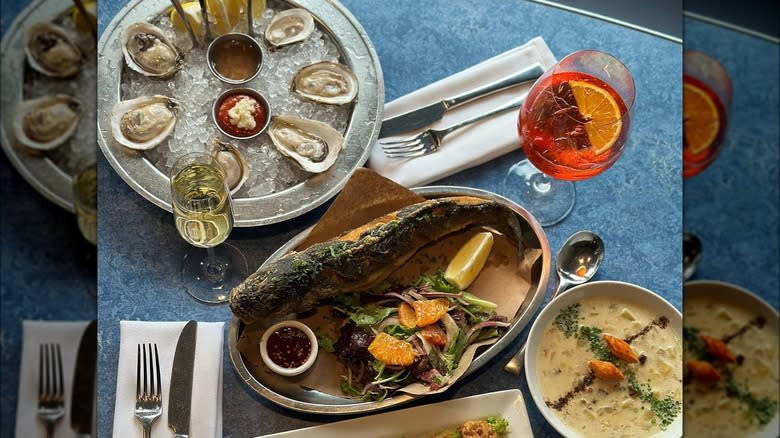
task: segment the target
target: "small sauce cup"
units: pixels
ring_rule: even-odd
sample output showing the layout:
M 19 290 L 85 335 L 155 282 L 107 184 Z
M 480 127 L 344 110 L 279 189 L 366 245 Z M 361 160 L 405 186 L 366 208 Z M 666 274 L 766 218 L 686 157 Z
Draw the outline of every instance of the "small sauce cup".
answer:
M 265 97 L 255 90 L 248 88 L 234 88 L 227 90 L 220 94 L 214 102 L 212 109 L 212 120 L 218 128 L 221 133 L 233 139 L 249 139 L 257 136 L 266 130 L 270 122 L 271 114 L 269 105 Z M 259 113 L 255 119 L 256 127 L 251 130 L 244 130 L 232 125 L 227 118 L 226 113 L 232 107 L 231 103 L 235 103 L 236 99 L 242 96 L 246 96 L 253 99 L 258 103 L 264 117 L 259 120 Z
M 265 331 L 260 341 L 260 347 L 261 357 L 266 366 L 274 372 L 283 376 L 296 376 L 308 370 L 315 362 L 318 351 L 317 339 L 313 331 L 306 325 L 298 321 L 290 320 L 274 324 Z
M 207 51 L 207 64 L 213 75 L 223 82 L 233 85 L 243 84 L 255 78 L 262 68 L 263 60 L 263 52 L 257 41 L 248 35 L 240 33 L 229 33 L 214 39 L 209 45 Z

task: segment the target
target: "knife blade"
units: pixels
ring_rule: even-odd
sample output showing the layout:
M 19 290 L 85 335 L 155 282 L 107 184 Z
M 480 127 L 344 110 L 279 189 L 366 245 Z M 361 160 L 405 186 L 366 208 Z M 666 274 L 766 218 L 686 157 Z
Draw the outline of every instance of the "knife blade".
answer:
M 93 320 L 87 326 L 81 338 L 75 364 L 71 402 L 71 413 L 70 417 L 71 427 L 79 437 L 91 437 L 93 430 L 93 417 L 95 398 L 95 385 L 97 361 L 97 322 Z
M 195 347 L 197 330 L 197 321 L 188 321 L 180 333 L 175 352 L 169 390 L 168 413 L 168 425 L 176 438 L 185 438 L 189 436 L 190 414 L 191 410 L 193 375 Z
M 504 78 L 453 97 L 448 98 L 385 120 L 382 123 L 379 136 L 381 138 L 424 127 L 441 119 L 447 110 L 477 99 L 517 85 L 534 81 L 544 73 L 544 69 L 540 64 L 536 63 L 519 72 Z

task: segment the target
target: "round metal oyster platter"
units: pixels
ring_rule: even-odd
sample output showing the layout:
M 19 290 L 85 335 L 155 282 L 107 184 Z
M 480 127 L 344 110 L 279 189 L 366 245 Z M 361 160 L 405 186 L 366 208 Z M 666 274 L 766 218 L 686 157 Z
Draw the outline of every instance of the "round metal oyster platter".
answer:
M 354 171 L 365 163 L 371 148 L 376 141 L 381 123 L 384 100 L 384 86 L 378 58 L 368 36 L 352 15 L 336 1 L 323 2 L 314 0 L 274 0 L 267 4 L 279 9 L 303 8 L 313 15 L 317 30 L 336 47 L 340 63 L 349 67 L 357 78 L 359 90 L 356 99 L 348 105 L 343 129 L 344 145 L 334 165 L 324 172 L 305 174 L 264 193 L 253 192 L 251 188 L 237 192 L 233 199 L 234 226 L 245 227 L 275 223 L 296 217 L 317 207 L 335 195 L 344 185 Z M 132 0 L 112 20 L 104 32 L 98 45 L 98 143 L 108 161 L 121 178 L 137 192 L 151 202 L 167 211 L 171 211 L 170 183 L 165 168 L 151 151 L 135 151 L 122 146 L 112 136 L 110 121 L 112 109 L 117 102 L 124 99 L 123 93 L 123 75 L 127 75 L 120 41 L 123 29 L 136 22 L 155 22 L 171 7 L 168 0 Z M 261 82 L 269 69 L 264 68 L 249 85 Z M 263 34 L 255 34 L 256 40 L 264 45 Z M 200 139 L 198 144 L 205 144 L 212 140 Z M 271 115 L 283 115 L 275 113 L 272 102 Z M 271 53 L 271 49 L 264 47 L 265 54 Z M 212 106 L 210 102 L 203 102 L 203 106 Z M 204 62 L 203 67 L 208 75 L 208 69 Z M 210 119 L 199 123 L 213 123 Z
M 50 78 L 34 71 L 28 64 L 25 57 L 26 34 L 28 29 L 35 24 L 56 22 L 60 26 L 66 21 L 72 26 L 68 11 L 70 5 L 54 0 L 35 0 L 23 9 L 7 29 L 0 44 L 0 54 L 3 61 L 0 69 L 3 80 L 1 99 L 3 111 L 0 126 L 0 143 L 9 161 L 24 179 L 43 196 L 57 205 L 71 212 L 75 211 L 71 176 L 76 173 L 81 160 L 94 159 L 94 142 L 84 140 L 94 136 L 94 129 L 90 131 L 90 125 L 94 127 L 94 118 L 89 114 L 94 113 L 94 97 L 88 92 L 95 87 L 81 88 L 85 83 L 94 82 L 94 69 L 87 71 L 90 63 L 94 63 L 94 44 L 89 33 L 79 34 L 73 29 L 65 29 L 73 37 L 86 58 L 82 60 L 80 73 L 71 78 Z M 13 128 L 15 111 L 23 100 L 38 98 L 50 94 L 69 94 L 81 101 L 80 118 L 77 133 L 53 150 L 39 151 L 26 148 L 16 136 Z
M 257 374 L 250 372 L 244 357 L 238 348 L 238 343 L 245 326 L 237 317 L 233 317 L 230 325 L 228 337 L 228 348 L 231 361 L 243 381 L 256 392 L 276 404 L 296 411 L 321 414 L 342 415 L 371 412 L 393 407 L 419 398 L 401 392 L 380 401 L 363 401 L 345 396 L 337 396 L 303 387 L 295 381 L 270 372 Z M 429 199 L 451 196 L 475 196 L 500 202 L 515 211 L 523 229 L 523 244 L 528 248 L 535 248 L 541 250 L 541 255 L 533 266 L 530 290 L 514 316 L 510 317 L 511 325 L 503 336 L 476 356 L 466 372 L 466 376 L 480 369 L 514 340 L 531 321 L 533 315 L 542 302 L 546 293 L 551 270 L 552 256 L 547 238 L 541 226 L 533 216 L 524 209 L 511 201 L 493 193 L 473 188 L 446 186 L 431 186 L 412 189 L 417 193 Z M 311 232 L 312 227 L 298 234 L 269 257 L 266 263 L 277 259 L 296 248 Z

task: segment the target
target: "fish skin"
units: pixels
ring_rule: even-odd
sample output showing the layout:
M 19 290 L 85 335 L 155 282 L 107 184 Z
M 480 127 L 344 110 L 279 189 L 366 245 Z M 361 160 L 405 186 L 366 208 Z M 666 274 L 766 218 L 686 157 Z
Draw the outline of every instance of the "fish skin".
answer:
M 520 242 L 523 236 L 520 223 L 514 211 L 495 201 L 469 196 L 459 196 L 428 200 L 402 208 L 325 242 L 317 243 L 299 252 L 293 252 L 261 267 L 231 291 L 229 303 L 232 312 L 247 324 L 260 319 L 302 312 L 313 309 L 321 300 L 349 292 L 362 292 L 381 282 L 406 262 L 421 248 L 449 234 L 473 225 L 487 226 Z

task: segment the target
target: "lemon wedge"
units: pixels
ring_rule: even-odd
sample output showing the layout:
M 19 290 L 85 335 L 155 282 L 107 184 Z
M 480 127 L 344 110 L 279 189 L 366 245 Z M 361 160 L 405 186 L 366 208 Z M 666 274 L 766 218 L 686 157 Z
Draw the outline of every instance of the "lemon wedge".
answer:
M 87 13 L 87 20 L 84 19 L 80 11 L 77 7 L 73 7 L 71 11 L 71 18 L 76 27 L 80 30 L 86 32 L 90 31 L 90 21 L 96 30 L 97 26 L 97 3 L 94 1 L 88 1 L 84 3 L 84 8 Z
M 203 31 L 203 21 L 200 6 L 198 2 L 187 2 L 182 4 L 182 8 L 185 14 L 186 18 L 189 22 L 195 34 L 200 36 Z M 171 8 L 169 14 L 169 18 L 174 28 L 181 32 L 185 32 L 186 28 L 182 19 L 177 11 L 173 8 Z
M 493 245 L 494 240 L 492 232 L 480 232 L 467 241 L 458 251 L 445 270 L 444 277 L 447 281 L 456 286 L 462 290 L 466 289 L 476 278 L 484 266 L 486 262 Z

